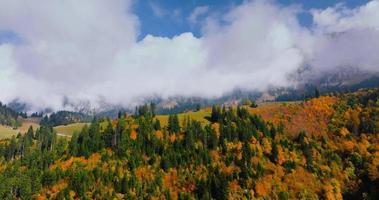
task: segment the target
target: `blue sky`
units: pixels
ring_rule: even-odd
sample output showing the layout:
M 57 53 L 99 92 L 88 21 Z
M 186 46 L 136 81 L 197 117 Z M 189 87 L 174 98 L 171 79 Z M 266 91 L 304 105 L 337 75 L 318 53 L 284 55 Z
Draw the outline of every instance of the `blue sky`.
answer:
M 138 37 L 139 41 L 149 34 L 155 36 L 170 37 L 186 32 L 191 32 L 197 37 L 201 36 L 200 25 L 191 25 L 188 20 L 189 17 L 196 7 L 205 6 L 209 8 L 207 14 L 201 16 L 200 20 L 205 18 L 210 13 L 222 13 L 227 11 L 234 7 L 243 3 L 243 0 L 161 0 L 139 0 L 134 2 L 132 10 L 139 18 L 140 27 Z M 293 5 L 299 5 L 306 11 L 312 9 L 322 9 L 333 6 L 339 3 L 343 3 L 346 7 L 351 8 L 363 5 L 369 1 L 367 0 L 347 0 L 343 1 L 339 0 L 276 0 L 276 2 L 284 6 Z M 10 30 L 0 30 L 0 44 L 5 42 L 17 44 L 23 40 Z M 301 25 L 306 26 L 312 25 L 312 17 L 308 12 L 299 13 L 299 21 Z
M 201 32 L 198 26 L 191 26 L 188 20 L 188 18 L 195 8 L 199 6 L 209 6 L 209 13 L 214 12 L 224 12 L 239 4 L 243 3 L 243 0 L 164 0 L 138 0 L 133 7 L 133 11 L 136 13 L 140 20 L 140 30 L 139 39 L 144 38 L 147 34 L 151 34 L 157 36 L 171 37 L 186 32 L 191 32 L 196 36 L 200 36 Z M 339 3 L 343 3 L 347 8 L 353 8 L 364 4 L 368 2 L 367 0 L 347 0 L 343 1 L 339 0 L 277 0 L 276 2 L 284 6 L 293 5 L 300 5 L 304 10 L 315 9 L 322 9 L 333 6 Z M 312 24 L 312 18 L 310 14 L 306 12 L 299 14 L 299 20 L 302 25 L 309 26 Z
M 15 33 L 10 30 L 0 30 L 0 44 L 7 42 L 8 43 L 17 44 L 21 42 L 22 41 L 20 37 Z

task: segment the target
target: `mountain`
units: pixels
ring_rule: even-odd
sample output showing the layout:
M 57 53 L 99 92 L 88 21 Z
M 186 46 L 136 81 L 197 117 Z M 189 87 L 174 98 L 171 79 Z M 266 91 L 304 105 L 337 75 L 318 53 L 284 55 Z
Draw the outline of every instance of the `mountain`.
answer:
M 318 75 L 310 75 L 313 74 L 318 74 L 309 69 L 298 73 L 298 75 L 292 78 L 299 83 L 294 87 L 290 87 L 274 88 L 268 91 L 272 96 L 275 96 L 275 100 L 280 101 L 302 100 L 314 96 L 315 88 L 321 93 L 326 94 L 330 93 L 347 92 L 353 92 L 363 88 L 373 88 L 379 86 L 379 74 L 377 73 L 364 72 L 356 68 L 351 68 L 347 67 L 345 68 L 341 68 L 338 70 L 326 72 L 322 73 Z
M 239 104 L 244 100 L 248 100 L 261 102 L 270 101 L 287 101 L 302 100 L 313 97 L 316 89 L 322 94 L 341 92 L 353 92 L 363 88 L 371 88 L 379 86 L 379 74 L 361 71 L 357 68 L 345 67 L 325 72 L 316 72 L 312 69 L 306 67 L 288 76 L 290 82 L 297 83 L 287 87 L 277 87 L 273 86 L 261 91 L 254 90 L 240 89 L 237 88 L 219 97 L 212 98 L 175 96 L 166 98 L 162 98 L 158 96 L 146 97 L 139 100 L 134 106 L 118 105 L 110 104 L 104 101 L 100 103 L 98 108 L 94 108 L 89 101 L 76 102 L 71 100 L 65 96 L 62 106 L 66 110 L 92 116 L 116 118 L 120 111 L 132 114 L 135 110 L 135 106 L 153 102 L 156 106 L 156 114 L 163 114 L 178 113 L 191 110 L 195 110 L 202 107 L 207 107 L 215 104 L 226 105 L 235 105 Z M 8 104 L 10 107 L 18 112 L 31 112 L 30 107 L 27 102 L 23 102 L 21 99 L 17 99 Z M 46 108 L 38 111 L 48 114 L 54 111 L 50 108 Z
M 216 105 L 194 112 L 186 112 L 179 115 L 155 116 L 153 106 L 141 106 L 135 116 L 121 115 L 117 119 L 104 121 L 96 120 L 71 137 L 58 137 L 51 127 L 42 125 L 38 130 L 30 129 L 24 134 L 0 141 L 0 199 L 27 199 L 31 197 L 38 199 L 278 199 L 379 199 L 379 192 L 379 123 L 379 88 L 362 90 L 352 93 L 341 93 L 337 95 L 326 95 L 300 102 L 262 102 L 255 108 L 244 106 L 222 108 Z

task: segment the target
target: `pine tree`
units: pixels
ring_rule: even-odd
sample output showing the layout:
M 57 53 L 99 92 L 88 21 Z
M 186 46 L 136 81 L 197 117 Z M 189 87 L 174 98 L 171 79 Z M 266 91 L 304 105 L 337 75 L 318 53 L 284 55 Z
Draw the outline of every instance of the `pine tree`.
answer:
M 12 136 L 12 137 L 9 144 L 6 149 L 5 156 L 6 154 L 6 159 L 9 160 L 13 159 L 16 155 L 17 151 L 17 142 L 15 136 Z
M 250 106 L 252 108 L 257 108 L 258 106 L 256 102 L 254 101 L 253 100 Z
M 211 122 L 218 122 L 221 118 L 221 114 L 220 107 L 215 105 L 212 106 L 211 117 Z
M 215 150 L 218 145 L 218 138 L 215 130 L 209 125 L 207 125 L 206 127 L 205 125 L 205 130 L 207 138 L 207 147 L 212 150 L 213 150 L 214 148 Z
M 150 110 L 152 117 L 155 117 L 156 113 L 156 104 L 152 102 L 150 104 Z
M 89 135 L 91 139 L 90 142 L 89 146 L 89 150 L 92 152 L 96 152 L 100 150 L 104 147 L 104 143 L 101 137 L 102 137 L 102 133 L 100 131 L 100 126 L 99 122 L 95 119 L 94 119 L 91 124 L 89 128 Z
M 104 144 L 106 148 L 112 147 L 112 141 L 114 133 L 113 126 L 112 127 L 112 123 L 109 118 L 108 120 L 107 125 L 107 126 L 104 131 L 103 136 L 102 134 L 103 138 Z
M 29 141 L 32 141 L 34 137 L 34 131 L 32 126 L 30 126 L 26 134 L 26 138 L 27 137 Z
M 320 93 L 317 87 L 315 89 L 315 98 L 319 98 L 320 97 Z
M 200 111 L 201 107 L 201 105 L 200 104 L 196 104 L 195 112 L 196 111 Z
M 161 126 L 160 121 L 161 120 L 155 119 L 154 125 L 154 129 L 157 130 L 161 130 Z
M 78 154 L 78 133 L 76 132 L 74 132 L 71 138 L 69 146 L 69 151 L 72 156 L 77 156 Z
M 174 114 L 175 115 L 169 115 L 168 124 L 168 131 L 171 133 L 179 133 L 180 131 L 180 127 L 179 122 L 178 115 Z

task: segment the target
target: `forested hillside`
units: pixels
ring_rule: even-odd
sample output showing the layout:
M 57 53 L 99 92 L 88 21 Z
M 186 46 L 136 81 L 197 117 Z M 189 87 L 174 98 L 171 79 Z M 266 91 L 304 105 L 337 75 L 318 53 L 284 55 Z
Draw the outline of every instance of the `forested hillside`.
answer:
M 166 126 L 156 117 L 153 109 L 149 106 L 143 106 L 132 116 L 120 114 L 118 119 L 102 121 L 97 119 L 70 138 L 58 137 L 49 124 L 44 124 L 37 130 L 29 129 L 27 133 L 0 143 L 0 199 L 27 199 L 31 197 L 39 199 L 284 199 L 379 199 L 379 88 L 332 96 L 323 96 L 303 102 L 291 103 L 275 103 L 255 108 L 246 106 L 236 107 L 227 107 L 213 106 L 209 122 L 204 123 L 188 118 L 179 121 L 178 115 L 169 115 Z
M 85 122 L 89 122 L 91 119 L 91 117 L 85 114 L 79 112 L 63 111 L 57 111 L 59 112 L 55 112 L 48 116 L 46 115 L 41 119 L 40 124 L 42 125 L 49 126 L 53 126 L 66 125 L 72 123 Z
M 5 125 L 15 127 L 17 127 L 21 125 L 21 123 L 18 119 L 18 116 L 20 116 L 20 114 L 4 105 L 0 102 L 0 125 Z

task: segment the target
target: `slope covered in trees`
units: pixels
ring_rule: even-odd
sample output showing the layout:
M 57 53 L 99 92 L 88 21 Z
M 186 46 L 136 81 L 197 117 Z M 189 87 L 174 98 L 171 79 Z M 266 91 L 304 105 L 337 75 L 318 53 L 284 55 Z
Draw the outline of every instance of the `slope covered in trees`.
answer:
M 21 114 L 9 108 L 5 105 L 0 102 L 0 125 L 5 125 L 15 127 L 17 127 L 21 125 L 20 119 L 19 121 L 18 118 L 20 115 Z
M 25 134 L 18 137 L 2 141 L 0 147 L 0 184 L 0 199 L 27 199 L 31 197 L 42 199 L 201 199 L 373 199 L 379 199 L 379 89 L 334 96 L 324 96 L 300 103 L 278 105 L 254 108 L 242 107 L 229 108 L 214 106 L 208 123 L 202 123 L 188 118 L 180 121 L 177 115 L 170 115 L 165 126 L 155 117 L 154 108 L 146 105 L 137 109 L 135 115 L 129 116 L 120 113 L 118 120 L 109 120 L 105 123 L 95 119 L 90 125 L 85 127 L 70 139 L 57 137 L 52 128 L 46 125 L 35 131 L 31 129 Z
M 65 111 L 57 111 L 59 112 L 55 112 L 48 116 L 46 115 L 41 119 L 40 124 L 46 126 L 54 126 L 65 125 L 73 123 L 84 122 L 89 122 L 91 119 L 91 117 L 85 114 L 77 112 Z

